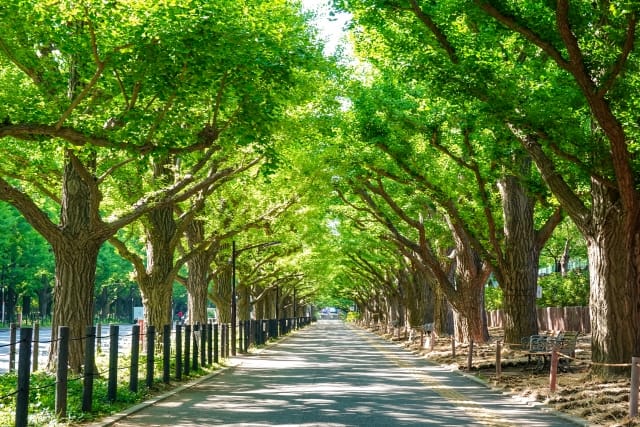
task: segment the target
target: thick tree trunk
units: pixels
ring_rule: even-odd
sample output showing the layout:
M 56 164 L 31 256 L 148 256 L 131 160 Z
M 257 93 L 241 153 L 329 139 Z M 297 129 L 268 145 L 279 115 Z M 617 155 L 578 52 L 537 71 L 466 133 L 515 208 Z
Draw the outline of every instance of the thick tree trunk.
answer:
M 206 324 L 208 320 L 207 310 L 208 292 L 208 256 L 199 254 L 195 256 L 187 263 L 188 267 L 188 277 L 185 285 L 188 293 L 188 310 L 190 323 L 195 323 Z
M 172 286 L 167 286 L 167 283 L 163 281 L 156 281 L 154 276 L 149 276 L 139 281 L 140 288 L 143 306 L 145 307 L 145 326 L 155 326 L 157 333 L 161 335 L 164 325 L 171 324 L 172 312 L 171 314 L 172 291 Z
M 52 246 L 56 262 L 53 315 L 52 320 L 52 337 L 48 368 L 54 371 L 58 348 L 57 346 L 58 326 L 69 326 L 72 339 L 69 351 L 69 365 L 72 372 L 79 373 L 84 362 L 85 340 L 77 339 L 86 335 L 86 327 L 93 324 L 94 287 L 98 253 L 101 246 L 107 236 L 101 236 L 97 231 L 102 225 L 97 217 L 97 207 L 99 203 L 96 194 L 85 180 L 87 171 L 81 172 L 77 168 L 83 165 L 69 154 L 66 159 L 63 181 L 60 234 L 56 236 L 47 236 Z
M 534 223 L 534 211 L 532 202 L 516 178 L 511 175 L 501 180 L 498 186 L 501 194 L 504 222 L 505 243 L 504 248 L 504 259 L 500 269 L 500 282 L 503 292 L 503 322 L 506 343 L 519 343 L 522 337 L 533 335 L 538 333 L 536 307 L 537 276 L 539 261 L 539 251 Z
M 87 339 L 77 339 L 85 336 L 87 326 L 93 325 L 93 308 L 95 275 L 100 244 L 92 241 L 82 243 L 76 240 L 72 240 L 60 245 L 54 245 L 53 250 L 56 262 L 55 295 L 56 301 L 53 306 L 52 335 L 48 366 L 50 370 L 55 370 L 58 350 L 57 344 L 58 326 L 69 326 L 71 339 L 69 346 L 69 366 L 73 373 L 81 373 L 84 362 L 84 350 Z
M 155 208 L 146 216 L 147 251 L 146 260 L 147 258 L 146 273 L 145 278 L 138 278 L 142 296 L 142 300 L 145 310 L 145 324 L 155 326 L 157 331 L 161 332 L 164 325 L 171 324 L 172 318 L 171 305 L 174 276 L 173 272 L 174 264 L 174 253 L 175 247 L 174 240 L 177 230 L 173 215 L 173 210 L 171 206 Z
M 232 278 L 231 265 L 227 265 L 223 270 L 219 271 L 214 280 L 214 284 L 209 294 L 209 296 L 216 305 L 218 314 L 218 323 L 231 323 L 231 318 Z
M 640 323 L 638 316 L 638 281 L 632 277 L 635 270 L 633 263 L 638 248 L 629 247 L 630 242 L 637 233 L 625 228 L 624 219 L 617 210 L 617 196 L 603 186 L 592 186 L 595 216 L 600 221 L 593 226 L 593 233 L 587 237 L 590 278 L 590 306 L 592 337 L 592 350 L 593 372 L 605 377 L 627 371 L 629 368 L 609 367 L 601 364 L 623 364 L 630 363 L 632 357 L 638 355 L 638 330 Z

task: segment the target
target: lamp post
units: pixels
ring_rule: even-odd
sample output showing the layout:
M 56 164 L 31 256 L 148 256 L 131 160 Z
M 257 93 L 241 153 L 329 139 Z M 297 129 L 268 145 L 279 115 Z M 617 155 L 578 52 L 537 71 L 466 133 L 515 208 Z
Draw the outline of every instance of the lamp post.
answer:
M 232 243 L 232 290 L 231 313 L 231 355 L 234 356 L 236 355 L 236 339 L 237 341 L 236 333 L 237 315 L 236 280 L 236 256 L 237 256 L 235 239 Z

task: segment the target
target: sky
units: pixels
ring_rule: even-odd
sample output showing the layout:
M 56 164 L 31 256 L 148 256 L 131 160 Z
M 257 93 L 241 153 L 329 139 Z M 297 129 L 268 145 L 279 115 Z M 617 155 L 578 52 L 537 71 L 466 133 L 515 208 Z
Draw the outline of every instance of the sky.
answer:
M 346 13 L 331 13 L 330 0 L 302 0 L 303 9 L 314 12 L 317 16 L 313 23 L 319 28 L 319 38 L 325 42 L 325 54 L 329 55 L 334 54 L 344 35 L 343 29 L 349 21 L 350 15 Z

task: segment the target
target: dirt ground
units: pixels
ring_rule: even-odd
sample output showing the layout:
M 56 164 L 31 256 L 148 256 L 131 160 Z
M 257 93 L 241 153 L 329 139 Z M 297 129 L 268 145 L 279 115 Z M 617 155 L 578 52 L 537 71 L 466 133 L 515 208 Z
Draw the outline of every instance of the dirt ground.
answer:
M 590 347 L 590 336 L 580 334 L 576 348 L 576 359 L 570 362 L 568 372 L 558 372 L 555 394 L 550 391 L 550 370 L 548 365 L 538 371 L 535 360 L 529 363 L 527 356 L 514 349 L 503 348 L 501 353 L 502 365 L 500 377 L 496 371 L 496 342 L 502 339 L 502 331 L 498 329 L 490 330 L 491 339 L 488 344 L 474 347 L 471 374 L 481 379 L 490 386 L 529 401 L 542 403 L 554 409 L 587 420 L 591 426 L 640 426 L 640 418 L 629 419 L 630 378 L 621 378 L 605 382 L 594 378 L 589 373 Z M 431 361 L 467 372 L 468 358 L 468 345 L 456 345 L 456 358 L 452 357 L 451 338 L 436 339 L 432 350 L 427 339 L 421 349 L 419 335 L 411 340 L 403 340 L 377 332 L 389 339 L 402 342 L 407 349 L 420 354 Z

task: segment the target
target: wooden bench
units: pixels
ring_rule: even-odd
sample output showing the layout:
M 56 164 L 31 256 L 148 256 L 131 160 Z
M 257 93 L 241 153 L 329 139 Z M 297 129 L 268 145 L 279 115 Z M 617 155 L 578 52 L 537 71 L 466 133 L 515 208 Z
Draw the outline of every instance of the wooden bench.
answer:
M 558 352 L 559 360 L 559 369 L 566 373 L 569 370 L 571 361 L 575 356 L 575 350 L 579 333 L 574 331 L 560 332 L 557 336 L 549 335 L 533 335 L 528 337 L 524 337 L 521 342 L 522 348 L 527 356 L 530 365 L 532 357 L 537 358 L 536 370 L 542 370 L 548 363 L 554 348 Z

